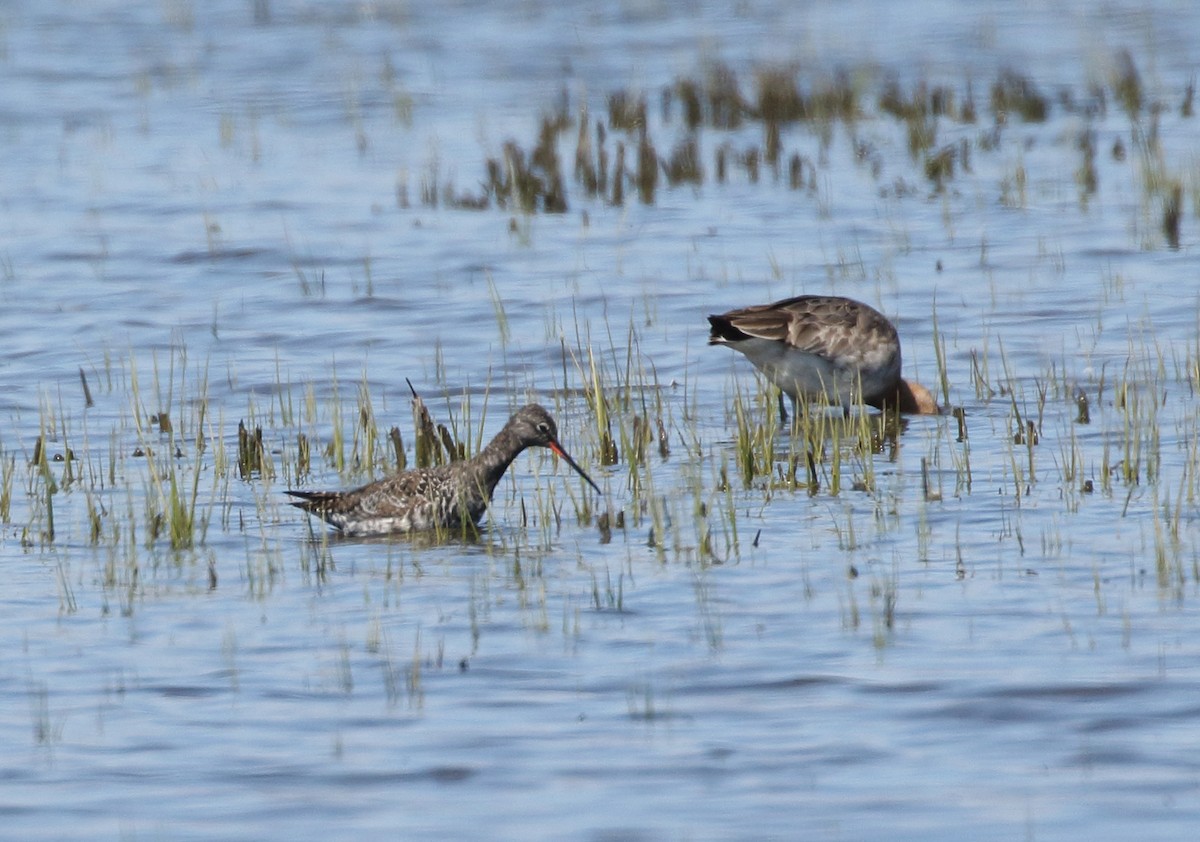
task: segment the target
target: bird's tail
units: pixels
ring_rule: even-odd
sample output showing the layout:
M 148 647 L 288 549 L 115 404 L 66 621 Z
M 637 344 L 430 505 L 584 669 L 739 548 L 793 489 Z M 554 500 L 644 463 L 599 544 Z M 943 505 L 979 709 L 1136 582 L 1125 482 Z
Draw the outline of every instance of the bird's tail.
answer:
M 311 491 L 287 490 L 286 494 L 299 499 L 291 501 L 291 505 L 309 513 L 319 514 L 337 510 L 339 502 L 344 499 L 344 495 L 338 492 L 330 491 Z

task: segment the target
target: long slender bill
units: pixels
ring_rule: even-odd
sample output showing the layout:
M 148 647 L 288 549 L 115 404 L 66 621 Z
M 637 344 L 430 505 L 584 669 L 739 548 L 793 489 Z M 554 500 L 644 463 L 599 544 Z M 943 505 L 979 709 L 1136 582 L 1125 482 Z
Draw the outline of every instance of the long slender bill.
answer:
M 546 446 L 564 461 L 591 485 L 599 494 L 603 495 L 602 491 L 599 487 L 577 463 L 572 458 L 557 441 L 552 440 Z

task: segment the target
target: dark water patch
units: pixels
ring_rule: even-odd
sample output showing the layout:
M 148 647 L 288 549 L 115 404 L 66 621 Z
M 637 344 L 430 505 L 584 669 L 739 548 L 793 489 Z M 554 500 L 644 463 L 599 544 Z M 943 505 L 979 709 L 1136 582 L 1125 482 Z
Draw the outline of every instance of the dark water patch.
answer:
M 1089 246 L 1079 249 L 1077 253 L 1080 258 L 1090 258 L 1110 260 L 1134 258 L 1142 254 L 1138 250 L 1131 248 L 1126 248 L 1107 246 Z
M 298 782 L 310 778 L 313 770 L 312 764 L 301 762 L 255 761 L 246 759 L 224 773 L 232 780 L 239 783 L 252 784 L 272 789 L 292 787 Z
M 216 246 L 202 250 L 191 250 L 178 253 L 169 258 L 170 262 L 184 265 L 200 263 L 221 262 L 234 262 L 256 258 L 276 253 L 272 250 L 244 247 L 227 247 Z M 301 260 L 301 265 L 311 265 Z
M 475 767 L 451 765 L 439 765 L 410 771 L 366 772 L 351 772 L 323 776 L 324 783 L 329 786 L 370 787 L 425 783 L 444 784 L 457 784 L 464 783 L 480 775 L 480 770 Z
M 856 686 L 856 692 L 866 695 L 894 695 L 903 697 L 912 695 L 923 696 L 936 696 L 947 690 L 947 685 L 943 682 L 916 681 L 896 683 L 885 683 L 865 682 Z
M 110 256 L 108 252 L 103 250 L 97 251 L 56 251 L 48 252 L 43 256 L 45 260 L 55 262 L 82 262 L 93 263 L 105 260 Z
M 591 828 L 584 831 L 584 837 L 592 842 L 646 842 L 661 839 L 664 831 L 660 829 L 653 830 L 629 826 L 625 827 L 617 826 L 609 826 L 598 828 Z
M 938 703 L 929 709 L 916 713 L 916 717 L 947 721 L 952 721 L 998 725 L 1009 724 L 1024 724 L 1036 721 L 1047 721 L 1047 716 L 1043 710 L 1031 705 L 1022 705 L 1009 702 L 1001 704 L 985 698 L 965 702 L 948 704 Z
M 302 691 L 272 687 L 261 691 L 262 698 L 273 701 L 298 701 L 305 702 L 326 701 L 338 698 L 345 700 L 347 693 L 311 691 Z M 295 650 L 291 648 L 275 647 L 278 649 L 295 655 Z
M 1200 705 L 1189 704 L 1180 707 L 1175 710 L 1163 713 L 1159 715 L 1164 721 L 1180 720 L 1186 722 L 1194 721 L 1200 718 Z M 1197 692 L 1195 687 L 1190 690 L 1193 695 Z M 1178 688 L 1187 693 L 1186 688 Z
M 231 690 L 227 684 L 225 686 L 219 687 L 192 685 L 144 686 L 142 690 L 170 698 L 190 698 L 201 699 L 230 694 Z
M 308 207 L 308 204 L 297 201 L 274 197 L 261 200 L 256 200 L 249 205 L 250 210 L 254 212 L 285 213 L 293 213 L 298 212 Z
M 813 676 L 801 676 L 771 681 L 746 684 L 745 689 L 751 690 L 774 691 L 784 691 L 799 690 L 817 687 L 833 687 L 842 686 L 848 683 L 846 677 L 831 675 L 815 675 Z M 716 690 L 721 693 L 733 688 L 727 687 L 709 686 L 708 690 Z
M 984 689 L 969 694 L 969 699 L 946 704 L 935 696 L 930 699 L 930 705 L 912 713 L 915 717 L 964 722 L 1015 725 L 1069 721 L 1076 722 L 1079 729 L 1091 730 L 1094 716 L 1111 716 L 1112 705 L 1153 691 L 1155 685 L 1048 685 Z M 1097 708 L 1103 702 L 1105 707 Z
M 1094 733 L 1098 734 L 1115 733 L 1139 729 L 1145 727 L 1147 720 L 1140 716 L 1109 716 L 1099 718 L 1081 725 L 1079 729 L 1081 733 Z
M 814 769 L 823 768 L 850 768 L 880 764 L 886 765 L 888 761 L 896 759 L 900 752 L 881 747 L 851 742 L 851 745 L 838 744 L 834 745 L 816 744 L 804 753 Z
M 583 609 L 585 613 L 591 616 L 610 616 L 618 618 L 633 617 L 638 616 L 641 612 L 631 608 L 602 605 L 597 606 L 594 603 Z M 626 641 L 616 645 L 621 646 L 621 645 L 639 647 L 639 644 L 632 642 Z
M 999 688 L 987 694 L 989 698 L 1020 700 L 1068 700 L 1089 701 L 1121 698 L 1151 692 L 1155 687 L 1155 683 L 1141 684 L 1120 684 L 1083 683 L 1079 684 L 1011 687 Z

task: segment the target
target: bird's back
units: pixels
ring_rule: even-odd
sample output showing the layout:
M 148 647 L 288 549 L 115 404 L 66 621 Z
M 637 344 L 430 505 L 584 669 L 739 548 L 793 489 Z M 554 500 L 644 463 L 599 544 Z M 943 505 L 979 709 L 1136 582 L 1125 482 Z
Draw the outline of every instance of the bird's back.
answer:
M 901 374 L 901 352 L 897 332 L 889 320 L 870 306 L 843 297 L 806 295 L 708 316 L 712 327 L 709 344 L 726 344 L 746 354 L 776 385 L 795 398 L 825 394 L 829 399 L 844 403 L 861 388 L 861 401 L 875 406 L 896 390 Z

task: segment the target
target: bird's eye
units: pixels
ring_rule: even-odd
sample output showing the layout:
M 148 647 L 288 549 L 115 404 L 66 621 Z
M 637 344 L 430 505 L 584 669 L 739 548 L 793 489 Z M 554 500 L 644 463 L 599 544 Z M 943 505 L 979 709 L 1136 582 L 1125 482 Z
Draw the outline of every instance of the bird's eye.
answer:
M 549 435 L 550 432 L 548 423 L 543 422 L 538 423 L 536 428 L 539 433 L 543 435 Z

